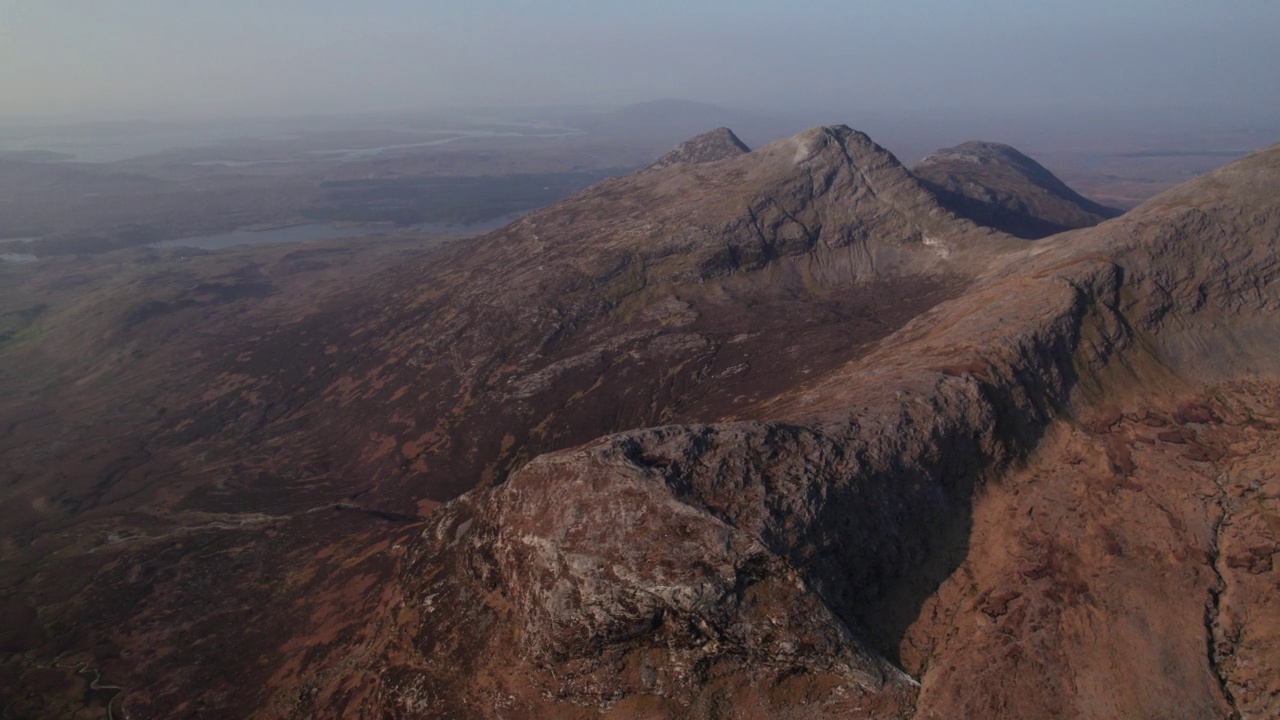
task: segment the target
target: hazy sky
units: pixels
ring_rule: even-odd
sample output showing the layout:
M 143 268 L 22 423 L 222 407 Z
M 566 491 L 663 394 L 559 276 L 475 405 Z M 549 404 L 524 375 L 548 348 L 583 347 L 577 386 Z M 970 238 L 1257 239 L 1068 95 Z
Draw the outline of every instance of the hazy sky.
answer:
M 1042 109 L 1047 107 L 1128 108 L 1193 105 L 1264 116 L 1280 116 L 1280 0 L 1075 0 L 1053 3 L 1036 0 L 794 0 L 788 3 L 747 0 L 422 0 L 207 0 L 0 0 L 0 117 L 65 115 L 123 117 L 235 116 L 478 105 L 613 104 L 674 96 L 739 107 L 876 107 L 894 111 L 936 108 Z

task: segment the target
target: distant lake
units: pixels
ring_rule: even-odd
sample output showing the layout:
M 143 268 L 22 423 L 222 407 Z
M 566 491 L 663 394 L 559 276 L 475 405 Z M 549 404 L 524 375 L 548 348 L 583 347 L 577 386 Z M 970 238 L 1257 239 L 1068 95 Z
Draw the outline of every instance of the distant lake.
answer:
M 450 136 L 434 140 L 403 144 L 389 145 L 365 148 L 352 148 L 308 151 L 309 155 L 323 156 L 345 162 L 356 161 L 382 155 L 390 151 L 414 149 L 444 145 L 463 140 L 481 138 L 501 138 L 512 137 L 550 139 L 574 137 L 585 133 L 574 128 L 558 132 L 533 133 L 480 130 L 459 130 L 455 131 L 445 130 L 431 131 L 427 134 L 446 134 Z
M 498 218 L 472 223 L 459 224 L 429 223 L 406 227 L 385 225 L 347 226 L 338 227 L 323 223 L 317 223 L 265 229 L 243 228 L 225 233 L 179 238 L 152 243 L 151 247 L 191 247 L 207 250 L 217 250 L 244 245 L 257 245 L 295 243 L 343 238 L 368 238 L 400 231 L 414 230 L 427 234 L 445 234 L 470 235 L 486 233 L 504 226 L 517 219 L 525 213 L 517 213 Z
M 283 243 L 293 243 L 377 234 L 370 227 L 337 227 L 320 223 L 267 229 L 242 228 L 230 232 L 180 238 L 153 243 L 152 247 L 192 247 L 207 250 L 218 250 L 241 245 L 257 245 Z M 384 233 L 390 228 L 382 226 L 377 229 Z
M 250 161 L 228 160 L 206 160 L 202 161 L 193 162 L 192 165 L 202 167 L 214 167 L 245 168 L 273 164 L 287 164 L 293 161 L 285 160 L 256 160 Z
M 413 226 L 412 229 L 431 234 L 466 234 L 470 235 L 487 233 L 503 227 L 524 216 L 529 211 L 523 211 L 488 220 L 459 224 L 437 223 L 425 223 Z

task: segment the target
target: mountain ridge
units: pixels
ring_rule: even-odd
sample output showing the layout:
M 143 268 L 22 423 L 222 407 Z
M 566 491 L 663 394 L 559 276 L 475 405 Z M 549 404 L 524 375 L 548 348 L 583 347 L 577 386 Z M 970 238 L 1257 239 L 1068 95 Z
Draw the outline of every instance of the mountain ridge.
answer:
M 1186 227 L 1186 213 L 1205 212 L 1207 204 L 1165 215 L 1187 188 L 1137 208 L 1136 218 L 1014 254 L 1020 273 L 997 270 L 983 288 L 940 304 L 885 341 L 888 345 L 772 412 L 791 421 L 636 430 L 537 459 L 501 486 L 437 514 L 424 532 L 419 567 L 441 567 L 460 538 L 478 533 L 462 553 L 493 546 L 492 569 L 516 613 L 498 622 L 526 628 L 515 655 L 535 680 L 552 667 L 557 686 L 584 706 L 621 689 L 624 698 L 659 692 L 653 682 L 621 679 L 612 668 L 633 662 L 637 646 L 666 657 L 650 667 L 686 667 L 706 662 L 733 674 L 734 708 L 784 705 L 794 689 L 763 678 L 797 671 L 842 678 L 843 695 L 883 713 L 916 711 L 923 717 L 935 717 L 937 705 L 914 706 L 909 678 L 897 682 L 877 667 L 858 617 L 882 620 L 873 588 L 906 572 L 893 563 L 928 556 L 969 509 L 966 497 L 1039 451 L 1073 406 L 1086 415 L 1102 414 L 1079 395 L 1105 392 L 1119 371 L 1157 384 L 1169 378 L 1149 354 L 1170 358 L 1201 312 L 1239 307 L 1235 288 L 1227 284 L 1205 295 L 1181 289 L 1162 301 L 1159 278 L 1185 261 L 1168 243 L 1205 232 L 1204 222 Z M 1204 677 L 1204 656 L 1195 652 L 1171 679 L 1163 666 L 1139 665 L 1133 674 L 1167 692 L 1165 708 L 1200 707 L 1219 713 L 1236 701 Z M 1056 688 L 1028 680 L 977 688 L 953 674 L 950 689 L 926 686 L 922 700 L 943 696 L 972 712 L 983 712 L 990 697 L 1026 711 L 1060 706 Z M 1276 275 L 1280 212 L 1255 216 L 1222 207 L 1219 222 L 1252 232 L 1234 245 L 1253 263 L 1241 272 L 1265 285 Z M 467 572 L 455 566 L 456 573 L 409 573 L 401 579 L 410 594 L 434 596 L 451 623 L 471 619 L 475 608 L 448 604 Z M 778 618 L 782 608 L 806 608 L 773 628 L 812 653 L 779 657 L 753 641 L 755 612 Z M 664 681 L 661 693 L 686 711 L 710 707 L 697 672 Z M 1262 209 L 1280 178 L 1280 147 L 1249 159 L 1270 168 L 1263 184 L 1232 187 Z M 825 498 L 808 509 L 794 503 L 787 483 L 825 483 Z M 1121 691 L 1072 708 L 1124 714 L 1134 707 Z M 830 524 L 826 502 L 854 513 L 853 534 Z M 834 477 L 851 477 L 858 504 L 832 499 Z M 888 505 L 918 519 L 905 527 L 875 519 Z M 976 333 L 993 338 L 974 356 L 951 351 Z M 1033 602 L 1051 602 L 1069 575 L 1032 594 Z M 744 583 L 766 594 L 735 602 L 730 587 Z M 678 503 L 669 510 L 653 504 L 655 484 Z M 1273 292 L 1248 312 L 1272 312 L 1280 298 Z M 1113 473 L 1125 474 L 1125 456 L 1109 449 Z M 821 641 L 823 625 L 846 649 L 838 652 Z M 785 527 L 798 521 L 814 523 L 788 541 Z M 1222 171 L 1197 183 L 1206 188 L 1232 173 Z M 1159 216 L 1179 237 L 1143 220 Z M 674 546 L 662 537 L 702 537 Z M 1146 648 L 1155 637 L 1124 636 Z M 736 548 L 726 557 L 708 555 L 721 546 Z M 701 629 L 690 638 L 677 629 L 687 624 Z M 859 399 L 854 421 L 847 406 L 851 396 Z M 813 549 L 825 547 L 836 554 L 813 557 Z M 1273 377 L 1280 368 L 1273 359 L 1264 368 Z M 796 579 L 785 568 L 809 568 Z M 1117 247 L 1117 233 L 1133 238 Z M 1199 249 L 1215 256 L 1220 246 Z
M 727 337 L 708 342 L 707 330 L 717 325 L 747 327 L 742 319 L 729 319 L 735 295 L 748 294 L 801 311 L 809 295 L 829 296 L 835 288 L 894 282 L 908 276 L 929 294 L 952 285 L 982 261 L 982 247 L 1006 241 L 947 214 L 889 153 L 849 128 L 822 128 L 710 165 L 682 164 L 605 181 L 568 200 L 536 212 L 476 242 L 447 248 L 387 283 L 358 304 L 373 313 L 392 306 L 400 318 L 375 338 L 378 358 L 401 358 L 359 370 L 385 388 L 382 418 L 359 410 L 350 420 L 370 429 L 423 416 L 423 405 L 392 414 L 394 388 L 416 385 L 436 387 L 433 403 L 442 419 L 473 389 L 488 388 L 476 399 L 492 407 L 475 410 L 489 429 L 476 428 L 476 442 L 506 460 L 477 467 L 478 455 L 453 456 L 462 468 L 439 499 L 502 475 L 503 462 L 519 461 L 519 441 L 503 454 L 500 416 L 520 406 L 541 407 L 529 398 L 559 387 L 574 373 L 594 382 L 593 369 L 621 348 L 668 347 L 678 358 L 691 354 L 713 364 Z M 385 440 L 356 444 L 339 435 L 329 442 L 350 447 L 365 470 L 384 463 L 386 477 L 403 473 L 399 457 L 371 455 Z M 317 385 L 307 393 L 330 401 L 335 416 L 347 416 L 349 406 L 374 407 L 356 388 Z M 255 417 L 259 411 L 244 405 L 244 384 L 228 385 L 230 406 L 211 393 L 217 415 Z M 613 341 L 593 337 L 591 327 L 639 313 L 650 317 Z M 391 428 L 375 433 L 405 443 L 434 444 L 448 436 L 442 429 L 428 430 L 418 439 Z M 248 348 L 228 348 L 227 377 L 253 373 L 253 362 L 239 361 Z M 508 370 L 489 360 L 496 335 L 518 361 Z M 590 429 L 573 436 L 579 443 L 594 437 L 597 411 L 584 406 L 579 411 Z M 302 341 L 282 334 L 280 348 L 258 347 L 256 355 L 277 356 Z M 414 484 L 424 468 L 435 466 L 429 455 L 408 457 Z M 661 418 L 663 402 L 628 422 L 646 426 Z M 483 364 L 460 372 L 444 350 Z M 325 332 L 338 334 L 327 342 L 341 348 L 348 323 Z M 884 303 L 854 294 L 833 303 Z M 270 397 L 271 375 L 263 375 L 259 397 Z M 484 272 L 486 283 L 470 284 L 469 279 Z M 750 342 L 732 353 L 749 353 Z M 614 399 L 626 408 L 635 402 Z

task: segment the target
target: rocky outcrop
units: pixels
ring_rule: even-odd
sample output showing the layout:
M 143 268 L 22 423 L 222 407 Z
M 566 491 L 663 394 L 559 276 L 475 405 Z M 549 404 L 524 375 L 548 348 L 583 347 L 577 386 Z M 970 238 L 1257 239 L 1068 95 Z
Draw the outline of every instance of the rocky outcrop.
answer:
M 954 212 L 979 224 L 996 228 L 1019 237 L 1035 239 L 1072 229 L 1088 227 L 1119 215 L 1121 211 L 1103 206 L 1078 194 L 1037 162 L 1009 146 L 996 143 L 970 141 L 953 147 L 935 151 L 912 168 L 912 172 L 938 196 L 939 201 Z

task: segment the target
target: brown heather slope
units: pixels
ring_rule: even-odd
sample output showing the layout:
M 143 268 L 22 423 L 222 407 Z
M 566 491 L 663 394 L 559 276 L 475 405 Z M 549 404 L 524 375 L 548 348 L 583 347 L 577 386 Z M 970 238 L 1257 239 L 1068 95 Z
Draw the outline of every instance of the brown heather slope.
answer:
M 386 238 L 374 246 L 336 242 L 191 254 L 189 250 L 130 250 L 101 256 L 0 266 L 0 307 L 12 333 L 0 342 L 0 699 L 0 718 L 105 717 L 105 703 L 129 701 L 129 717 L 195 717 L 233 705 L 232 717 L 247 714 L 268 684 L 261 668 L 291 658 L 278 647 L 312 618 L 333 618 L 325 632 L 376 632 L 376 626 L 346 629 L 379 602 L 378 594 L 362 592 L 394 570 L 394 559 L 380 543 L 404 531 L 403 524 L 358 511 L 335 511 L 332 500 L 343 491 L 296 481 L 300 472 L 282 456 L 279 487 L 245 495 L 238 506 L 208 509 L 184 502 L 190 488 L 217 470 L 191 448 L 161 446 L 155 438 L 186 419 L 171 411 L 203 393 L 210 351 L 262 328 L 288 326 L 314 310 L 314 303 L 378 270 L 424 253 L 433 239 Z M 245 443 L 246 462 L 275 460 Z M 89 688 L 97 672 L 102 686 L 124 685 L 126 692 Z M 154 714 L 134 710 L 148 705 L 163 708 Z M 218 479 L 236 477 L 226 466 Z
M 944 205 L 961 216 L 1019 237 L 1037 239 L 1068 230 L 1092 226 L 1122 213 L 1117 209 L 1106 207 L 1081 196 L 1037 162 L 1009 146 L 997 143 L 970 141 L 956 146 L 935 151 L 912 168 L 913 174 L 935 193 Z

